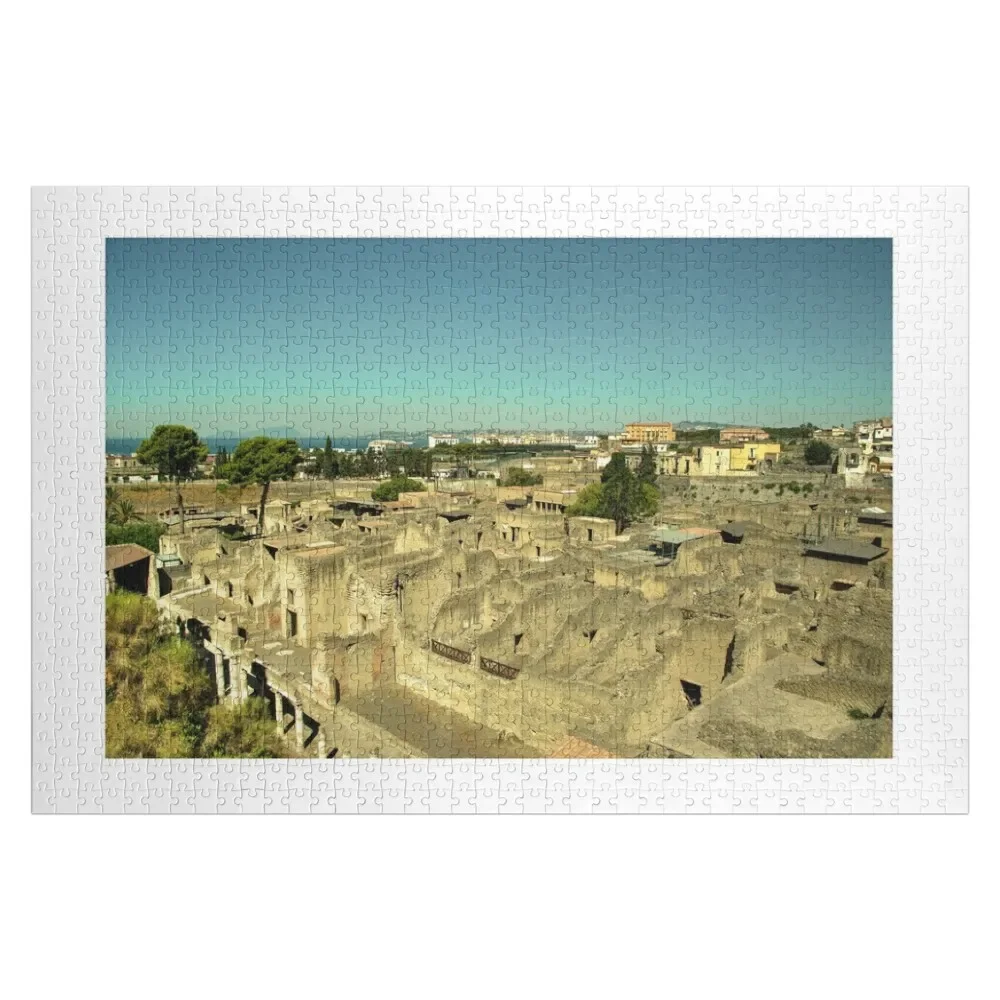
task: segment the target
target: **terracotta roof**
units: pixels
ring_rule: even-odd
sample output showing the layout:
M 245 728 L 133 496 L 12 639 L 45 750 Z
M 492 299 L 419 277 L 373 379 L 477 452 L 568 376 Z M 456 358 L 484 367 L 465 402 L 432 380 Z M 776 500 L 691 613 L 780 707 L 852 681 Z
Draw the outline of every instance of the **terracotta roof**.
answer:
M 614 755 L 587 741 L 570 736 L 551 753 L 550 757 L 566 759 L 581 758 L 591 759 L 602 758 L 613 759 Z
M 150 550 L 136 544 L 129 543 L 117 545 L 106 546 L 106 573 L 134 563 L 154 555 Z

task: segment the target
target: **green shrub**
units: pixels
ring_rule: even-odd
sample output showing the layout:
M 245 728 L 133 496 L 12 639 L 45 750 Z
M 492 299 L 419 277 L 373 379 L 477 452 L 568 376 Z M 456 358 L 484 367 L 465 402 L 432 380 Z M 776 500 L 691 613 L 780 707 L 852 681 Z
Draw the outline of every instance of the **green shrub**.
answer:
M 822 465 L 830 463 L 833 454 L 833 450 L 831 446 L 825 442 L 813 440 L 809 443 L 805 449 L 804 454 L 804 459 L 807 464 L 812 465 Z
M 256 757 L 282 757 L 287 754 L 263 698 L 253 698 L 236 705 L 218 703 L 214 680 L 191 643 L 180 638 L 162 621 L 154 600 L 119 590 L 106 596 L 105 756 L 109 758 Z
M 420 481 L 404 477 L 394 477 L 382 483 L 372 491 L 372 498 L 377 501 L 397 501 L 401 492 L 419 492 L 426 491 L 426 486 Z
M 107 524 L 105 541 L 106 545 L 130 544 L 137 544 L 155 553 L 159 551 L 159 538 L 167 531 L 167 526 L 161 522 L 139 521 L 123 525 Z
M 506 475 L 500 485 L 505 487 L 514 486 L 526 486 L 541 485 L 543 482 L 543 476 L 530 472 L 518 467 L 511 467 L 506 471 Z

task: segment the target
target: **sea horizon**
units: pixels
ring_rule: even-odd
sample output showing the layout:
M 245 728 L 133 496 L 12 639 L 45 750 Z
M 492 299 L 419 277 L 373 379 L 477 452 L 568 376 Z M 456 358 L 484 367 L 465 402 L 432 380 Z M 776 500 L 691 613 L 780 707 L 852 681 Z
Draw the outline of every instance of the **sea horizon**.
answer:
M 374 434 L 348 437 L 331 437 L 332 447 L 351 451 L 366 449 L 369 442 L 376 439 L 406 441 L 416 447 L 427 447 L 427 436 L 411 438 L 401 437 L 381 437 Z M 258 436 L 258 432 L 240 436 L 223 434 L 219 435 L 202 436 L 201 439 L 208 448 L 210 453 L 215 454 L 223 447 L 231 453 L 240 442 Z M 105 453 L 111 455 L 134 454 L 145 437 L 107 437 L 105 445 Z M 292 433 L 269 434 L 274 437 L 287 437 L 298 442 L 302 449 L 325 447 L 326 436 L 299 436 Z

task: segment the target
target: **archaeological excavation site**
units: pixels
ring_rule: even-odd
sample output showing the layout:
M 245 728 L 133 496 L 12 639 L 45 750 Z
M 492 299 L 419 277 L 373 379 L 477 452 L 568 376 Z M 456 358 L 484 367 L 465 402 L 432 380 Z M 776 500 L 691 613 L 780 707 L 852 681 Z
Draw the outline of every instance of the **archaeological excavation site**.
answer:
M 892 755 L 892 523 L 889 485 L 851 483 L 832 473 L 815 477 L 815 489 L 794 493 L 752 480 L 662 478 L 657 512 L 620 530 L 613 519 L 566 514 L 588 477 L 568 468 L 535 487 L 501 487 L 491 480 L 441 481 L 391 502 L 374 501 L 371 482 L 292 482 L 275 485 L 263 511 L 251 503 L 192 506 L 181 533 L 176 510 L 160 512 L 168 527 L 155 554 L 138 546 L 109 547 L 108 583 L 154 596 L 169 627 L 195 645 L 222 703 L 262 698 L 290 757 L 708 758 L 885 757 Z

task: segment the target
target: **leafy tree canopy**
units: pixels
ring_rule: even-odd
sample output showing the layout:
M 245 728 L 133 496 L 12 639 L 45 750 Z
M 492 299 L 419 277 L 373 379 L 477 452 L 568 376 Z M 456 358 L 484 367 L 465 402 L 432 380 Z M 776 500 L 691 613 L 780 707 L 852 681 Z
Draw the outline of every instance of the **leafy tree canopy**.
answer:
M 582 516 L 597 517 L 604 516 L 601 514 L 603 498 L 602 483 L 591 483 L 579 491 L 573 501 L 566 509 L 565 514 L 570 517 Z
M 139 519 L 135 506 L 131 499 L 123 497 L 116 501 L 112 507 L 107 508 L 106 513 L 108 520 L 112 523 L 123 526 L 127 525 Z
M 139 545 L 153 552 L 159 552 L 159 538 L 167 531 L 167 526 L 159 522 L 141 521 L 133 521 L 125 525 L 110 523 L 106 525 L 105 534 L 105 545 L 126 544 L 130 543 Z
M 298 444 L 295 440 L 271 438 L 260 436 L 240 442 L 225 469 L 225 478 L 235 485 L 254 484 L 263 486 L 275 481 L 291 478 L 301 457 Z
M 613 476 L 606 482 L 590 484 L 578 493 L 573 503 L 566 510 L 567 516 L 591 516 L 607 518 L 615 521 L 616 531 L 620 533 L 629 524 L 654 514 L 658 508 L 659 494 L 656 488 L 650 484 L 642 482 L 626 468 L 624 472 Z
M 805 462 L 810 465 L 822 465 L 827 464 L 831 461 L 833 453 L 833 449 L 828 443 L 817 440 L 812 440 L 806 447 L 804 453 Z
M 137 460 L 144 466 L 156 468 L 161 477 L 174 482 L 189 480 L 195 478 L 198 464 L 206 458 L 208 449 L 200 440 L 196 432 L 190 428 L 179 425 L 160 425 L 154 428 L 152 435 L 141 443 L 136 453 Z
M 615 452 L 611 457 L 609 462 L 602 471 L 601 476 L 602 483 L 607 483 L 613 479 L 629 475 L 630 474 L 624 454 L 620 452 Z
M 691 444 L 715 444 L 719 442 L 720 436 L 720 429 L 707 429 L 698 431 L 690 430 L 677 430 L 677 439 Z
M 505 486 L 524 486 L 541 485 L 543 482 L 543 477 L 539 475 L 518 467 L 511 467 L 506 470 L 505 476 L 500 485 Z
M 637 475 L 640 482 L 651 484 L 655 484 L 656 474 L 656 466 L 654 449 L 650 443 L 643 446 L 643 447 Z
M 372 498 L 377 501 L 397 501 L 401 492 L 417 492 L 426 491 L 426 486 L 420 481 L 404 477 L 395 477 L 382 483 L 372 491 Z

